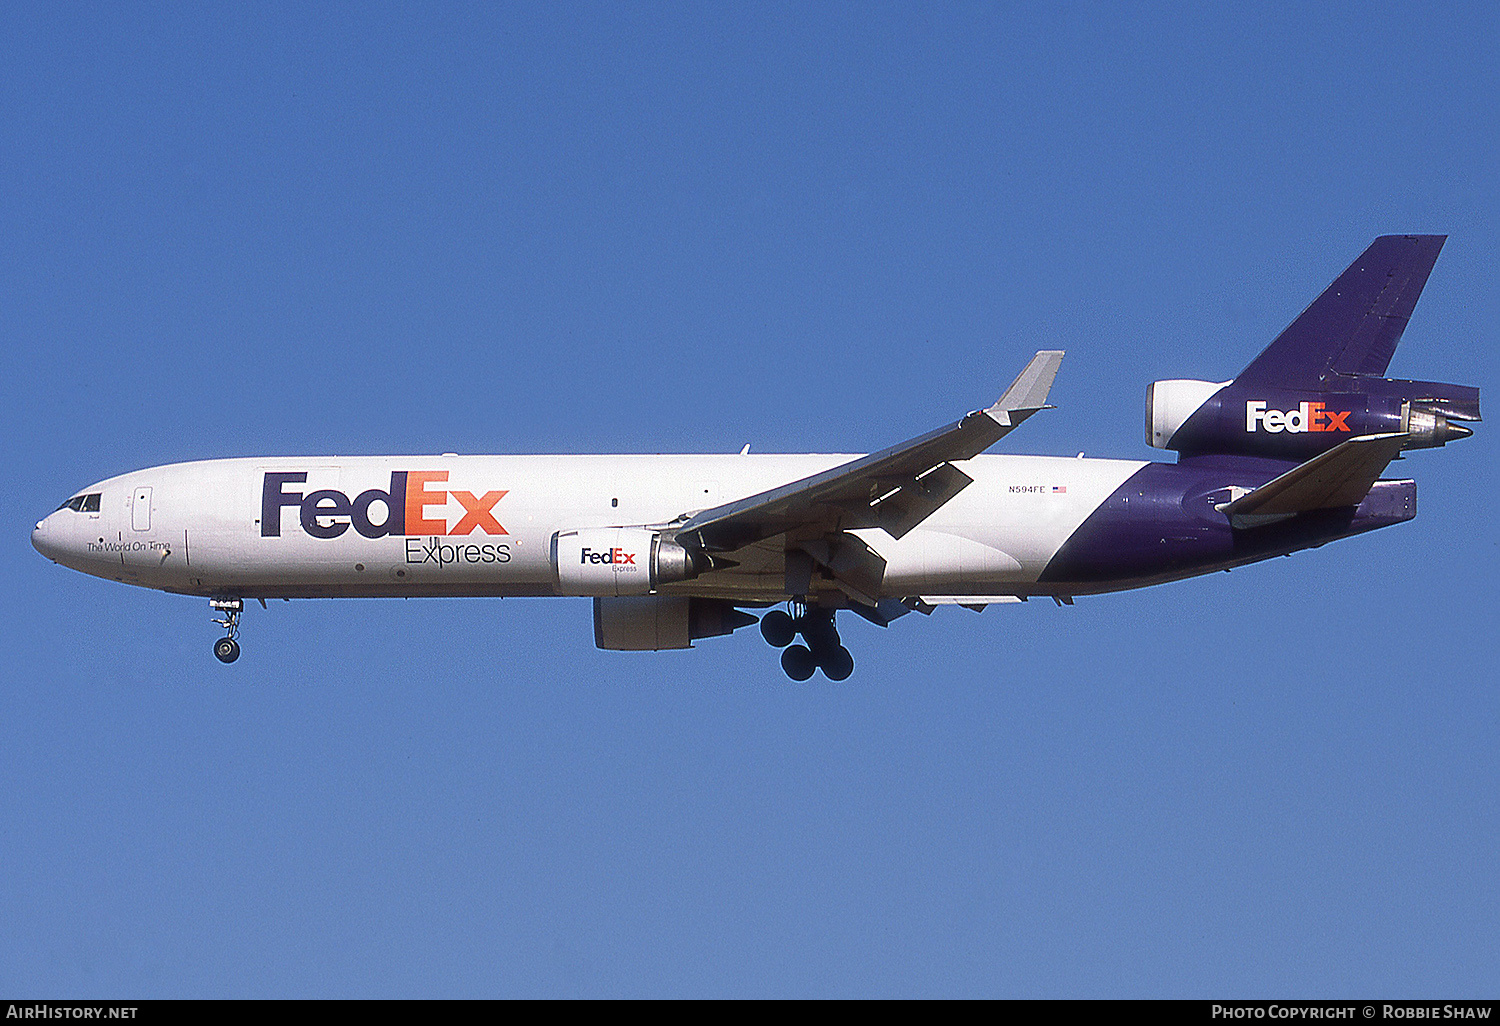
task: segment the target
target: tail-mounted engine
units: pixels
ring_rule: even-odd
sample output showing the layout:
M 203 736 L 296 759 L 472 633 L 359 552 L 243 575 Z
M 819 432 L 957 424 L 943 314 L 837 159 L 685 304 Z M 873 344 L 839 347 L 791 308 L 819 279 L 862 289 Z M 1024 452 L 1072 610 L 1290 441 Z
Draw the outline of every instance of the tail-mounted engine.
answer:
M 1431 448 L 1473 433 L 1457 421 L 1479 421 L 1479 390 L 1468 386 L 1355 376 L 1342 376 L 1338 390 L 1283 389 L 1235 382 L 1216 383 L 1190 380 L 1157 381 L 1148 387 L 1146 403 L 1146 439 L 1149 445 L 1190 455 L 1213 453 L 1305 460 L 1356 436 L 1400 431 L 1410 436 L 1404 448 Z
M 715 560 L 703 552 L 689 549 L 661 532 L 645 527 L 618 527 L 559 532 L 553 536 L 550 555 L 556 585 L 560 595 L 608 597 L 651 594 L 662 584 L 691 580 L 715 566 Z

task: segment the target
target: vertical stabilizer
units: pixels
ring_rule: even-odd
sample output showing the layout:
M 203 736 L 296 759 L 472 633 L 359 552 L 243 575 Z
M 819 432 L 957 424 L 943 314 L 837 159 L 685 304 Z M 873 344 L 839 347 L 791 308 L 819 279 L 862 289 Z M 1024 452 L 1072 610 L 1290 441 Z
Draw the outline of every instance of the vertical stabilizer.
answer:
M 1235 379 L 1238 383 L 1324 390 L 1336 375 L 1383 376 L 1447 236 L 1439 235 L 1393 235 L 1379 237 Z

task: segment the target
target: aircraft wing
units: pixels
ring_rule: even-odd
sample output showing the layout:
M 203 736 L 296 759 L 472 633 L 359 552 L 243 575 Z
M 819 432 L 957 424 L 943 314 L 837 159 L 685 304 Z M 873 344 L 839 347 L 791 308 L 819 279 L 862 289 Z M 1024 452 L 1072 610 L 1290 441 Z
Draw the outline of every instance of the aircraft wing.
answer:
M 978 455 L 1038 410 L 1048 408 L 1045 401 L 1064 355 L 1063 351 L 1039 351 L 993 407 L 969 413 L 958 422 L 815 475 L 692 515 L 675 534 L 709 552 L 729 552 L 755 542 L 788 532 L 810 537 L 857 528 L 879 527 L 899 539 L 973 481 L 952 463 Z

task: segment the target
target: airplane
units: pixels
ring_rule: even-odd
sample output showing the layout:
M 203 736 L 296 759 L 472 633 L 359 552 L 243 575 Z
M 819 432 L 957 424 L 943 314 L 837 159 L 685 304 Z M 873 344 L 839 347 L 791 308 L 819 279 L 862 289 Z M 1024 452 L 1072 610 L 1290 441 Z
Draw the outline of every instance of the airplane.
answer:
M 885 626 L 900 616 L 955 605 L 976 609 L 1040 597 L 1071 606 L 1075 597 L 1149 586 L 1241 566 L 1409 520 L 1415 516 L 1415 481 L 1379 477 L 1399 454 L 1469 436 L 1480 417 L 1478 387 L 1383 377 L 1446 236 L 1380 236 L 1256 358 L 1230 381 L 1161 380 L 1146 389 L 1145 434 L 1149 446 L 1177 453 L 1176 462 L 984 454 L 1046 403 L 1064 352 L 1038 351 L 996 402 L 949 425 L 869 455 L 648 455 L 482 455 L 232 458 L 166 465 L 106 479 L 75 494 L 34 527 L 33 547 L 55 562 L 104 579 L 207 599 L 226 633 L 213 644 L 219 661 L 235 662 L 244 600 L 328 597 L 571 596 L 592 598 L 595 645 L 608 650 L 678 650 L 756 623 L 793 680 L 849 678 L 855 664 L 835 625 L 839 611 Z

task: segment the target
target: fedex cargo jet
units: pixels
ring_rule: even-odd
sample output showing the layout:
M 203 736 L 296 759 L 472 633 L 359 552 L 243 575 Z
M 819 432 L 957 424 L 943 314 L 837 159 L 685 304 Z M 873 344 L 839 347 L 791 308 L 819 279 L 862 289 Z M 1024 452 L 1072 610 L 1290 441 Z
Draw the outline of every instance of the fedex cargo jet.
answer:
M 1415 483 L 1380 477 L 1402 450 L 1435 447 L 1472 434 L 1462 423 L 1480 420 L 1478 388 L 1383 377 L 1445 236 L 1381 236 L 1263 352 L 1230 381 L 1158 380 L 1146 390 L 1146 442 L 1177 453 L 1176 463 L 983 454 L 998 440 L 1043 408 L 1064 353 L 1039 351 L 995 403 L 934 431 L 870 455 L 685 455 L 292 457 L 223 459 L 155 467 L 102 481 L 69 498 L 35 527 L 32 544 L 49 559 L 97 577 L 209 599 L 226 633 L 213 646 L 219 660 L 233 663 L 244 600 L 328 597 L 573 596 L 593 598 L 595 645 L 616 650 L 675 649 L 758 622 L 790 678 L 846 679 L 854 664 L 835 627 L 841 610 L 883 626 L 909 613 L 1047 598 L 1070 605 L 1074 596 L 1141 587 L 1227 569 L 1409 520 L 1415 515 Z

